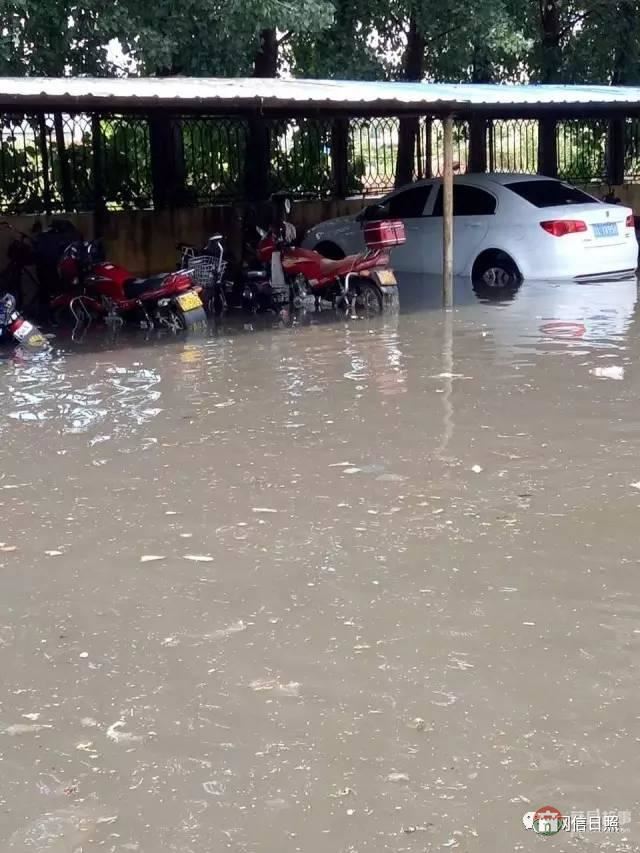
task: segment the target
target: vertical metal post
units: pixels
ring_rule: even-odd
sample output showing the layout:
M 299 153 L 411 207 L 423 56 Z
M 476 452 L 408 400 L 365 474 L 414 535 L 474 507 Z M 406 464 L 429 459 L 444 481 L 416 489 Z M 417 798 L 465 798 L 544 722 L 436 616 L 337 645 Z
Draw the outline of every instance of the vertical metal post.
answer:
M 433 178 L 433 119 L 430 115 L 425 118 L 425 140 L 424 163 L 424 174 L 425 178 Z
M 538 174 L 554 178 L 558 175 L 557 121 L 553 115 L 549 116 L 545 115 L 539 120 L 538 163 Z
M 92 165 L 94 220 L 94 238 L 102 238 L 105 221 L 105 213 L 106 209 L 105 196 L 103 154 L 103 146 L 101 126 L 101 115 L 93 113 L 91 118 L 92 128 Z
M 443 195 L 443 302 L 445 309 L 453 306 L 453 115 L 447 115 L 443 122 L 444 136 L 443 140 L 444 150 Z
M 624 184 L 626 141 L 626 124 L 625 119 L 616 118 L 609 120 L 607 140 L 607 181 L 610 186 L 616 186 Z
M 489 152 L 488 150 L 489 164 L 489 172 L 492 173 L 495 171 L 495 130 L 494 119 L 490 119 L 488 124 Z
M 333 189 L 337 199 L 345 199 L 348 194 L 348 164 L 349 142 L 349 119 L 338 118 L 333 120 L 331 131 L 331 154 Z
M 47 215 L 51 215 L 51 190 L 50 175 L 49 156 L 47 140 L 47 134 L 46 119 L 44 113 L 38 114 L 39 139 L 40 157 L 43 182 L 44 198 L 44 208 Z

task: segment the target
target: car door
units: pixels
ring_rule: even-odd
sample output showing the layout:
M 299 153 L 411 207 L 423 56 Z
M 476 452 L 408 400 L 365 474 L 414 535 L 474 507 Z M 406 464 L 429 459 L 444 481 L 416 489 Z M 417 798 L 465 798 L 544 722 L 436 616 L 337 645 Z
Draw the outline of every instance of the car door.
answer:
M 425 222 L 425 210 L 433 189 L 433 183 L 409 186 L 394 193 L 383 200 L 381 204 L 364 209 L 363 217 L 369 221 L 384 219 L 401 219 L 405 225 L 406 242 L 392 250 L 391 263 L 394 269 L 400 272 L 424 272 L 425 246 L 422 230 Z
M 477 253 L 487 234 L 497 207 L 497 200 L 489 191 L 467 184 L 455 183 L 453 193 L 453 205 L 454 227 L 453 241 L 454 263 L 454 275 L 464 274 Z M 425 265 L 425 271 L 441 274 L 443 266 L 442 252 L 443 204 L 443 192 L 440 184 L 430 215 L 428 228 L 429 256 Z

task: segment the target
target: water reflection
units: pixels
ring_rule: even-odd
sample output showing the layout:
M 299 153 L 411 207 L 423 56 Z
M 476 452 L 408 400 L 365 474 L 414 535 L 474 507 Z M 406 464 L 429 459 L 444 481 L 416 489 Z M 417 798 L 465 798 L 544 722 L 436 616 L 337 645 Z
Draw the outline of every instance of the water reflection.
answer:
M 97 362 L 83 376 L 78 375 L 78 364 L 74 364 L 72 357 L 65 357 L 52 361 L 26 365 L 14 363 L 3 375 L 0 390 L 0 404 L 5 417 L 22 422 L 55 421 L 59 430 L 64 433 L 81 433 L 106 422 L 114 435 L 129 431 L 132 425 L 142 425 L 162 411 L 157 405 L 161 395 L 159 388 L 161 377 L 158 371 L 135 362 L 129 366 L 108 362 Z M 132 354 L 126 351 L 121 354 L 120 361 L 128 361 Z

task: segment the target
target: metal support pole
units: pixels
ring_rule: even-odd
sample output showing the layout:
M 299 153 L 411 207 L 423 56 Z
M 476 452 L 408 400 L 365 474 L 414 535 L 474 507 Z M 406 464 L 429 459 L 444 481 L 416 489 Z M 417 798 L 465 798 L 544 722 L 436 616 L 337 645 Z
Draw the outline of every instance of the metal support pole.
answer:
M 106 212 L 104 178 L 103 147 L 101 124 L 101 116 L 97 114 L 92 114 L 92 164 L 94 219 L 94 238 L 99 239 L 104 236 L 103 232 L 105 223 L 105 216 Z
M 443 301 L 445 309 L 453 306 L 453 115 L 447 115 L 443 121 L 444 137 L 443 207 Z
M 349 119 L 338 118 L 333 121 L 331 132 L 331 155 L 333 188 L 336 199 L 345 199 L 348 194 L 349 125 Z
M 616 186 L 624 184 L 625 162 L 625 136 L 626 124 L 625 119 L 614 118 L 609 121 L 607 141 L 607 181 L 610 186 Z
M 47 141 L 47 133 L 46 118 L 43 112 L 38 115 L 39 135 L 39 141 L 44 197 L 44 207 L 46 215 L 50 215 L 52 207 L 51 200 L 51 189 L 50 174 L 49 153 Z

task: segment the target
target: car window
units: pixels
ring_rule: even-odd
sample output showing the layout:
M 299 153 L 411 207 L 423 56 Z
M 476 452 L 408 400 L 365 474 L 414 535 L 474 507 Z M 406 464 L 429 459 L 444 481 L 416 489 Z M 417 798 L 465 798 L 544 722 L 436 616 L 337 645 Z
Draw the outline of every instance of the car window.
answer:
M 431 185 L 421 185 L 421 186 L 409 188 L 394 195 L 385 202 L 384 206 L 388 211 L 388 215 L 393 218 L 418 218 L 423 216 L 426 203 L 428 199 L 432 189 Z
M 521 181 L 504 184 L 505 187 L 536 207 L 540 208 L 578 204 L 593 203 L 598 201 L 586 193 L 568 184 L 554 180 L 534 180 L 530 181 Z
M 492 195 L 485 191 L 475 187 L 460 184 L 453 187 L 453 216 L 470 216 L 493 215 L 496 209 L 496 200 Z M 443 190 L 440 186 L 431 216 L 442 217 L 443 213 Z

